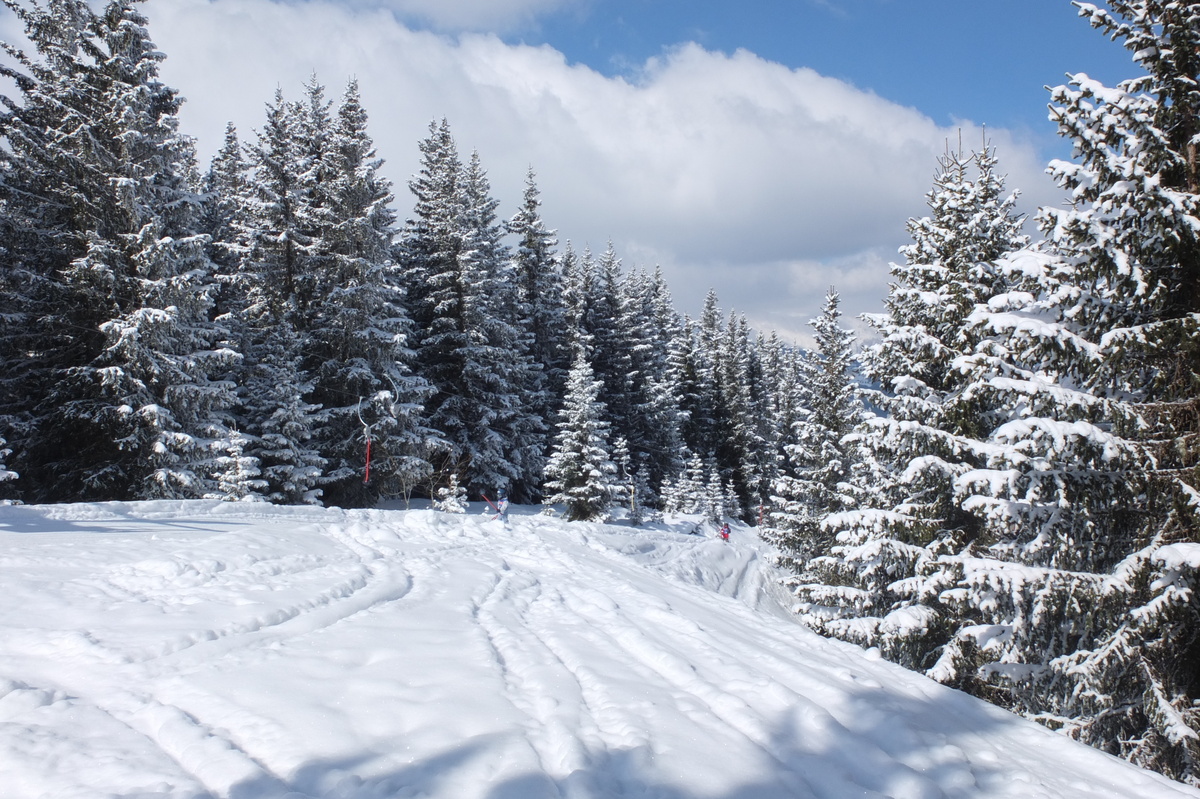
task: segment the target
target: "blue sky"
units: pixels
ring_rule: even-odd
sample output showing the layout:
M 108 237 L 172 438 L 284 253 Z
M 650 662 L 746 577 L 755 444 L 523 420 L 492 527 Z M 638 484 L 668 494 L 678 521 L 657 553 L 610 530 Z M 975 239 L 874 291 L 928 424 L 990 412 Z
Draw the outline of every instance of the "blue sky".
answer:
M 569 58 L 609 75 L 634 74 L 646 60 L 677 44 L 693 40 L 706 48 L 728 52 L 741 48 L 790 67 L 809 67 L 829 77 L 842 79 L 902 105 L 915 107 L 939 124 L 948 125 L 962 118 L 992 127 L 1026 131 L 1060 156 L 1055 128 L 1047 119 L 1048 92 L 1043 87 L 1064 83 L 1066 73 L 1085 72 L 1111 84 L 1131 74 L 1129 52 L 1092 30 L 1067 0 L 746 0 L 736 3 L 701 0 L 597 0 L 582 6 L 570 6 L 542 18 L 534 28 L 506 34 L 507 39 L 554 46 Z

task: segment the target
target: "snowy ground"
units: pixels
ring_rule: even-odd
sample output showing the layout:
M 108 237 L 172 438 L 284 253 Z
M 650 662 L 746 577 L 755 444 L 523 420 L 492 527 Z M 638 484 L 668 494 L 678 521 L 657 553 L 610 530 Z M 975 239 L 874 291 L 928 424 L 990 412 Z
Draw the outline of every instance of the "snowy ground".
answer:
M 731 543 L 674 531 L 566 523 L 518 514 L 507 529 L 479 515 L 455 516 L 428 511 L 349 512 L 201 502 L 0 508 L 0 797 L 73 799 L 173 797 L 262 797 L 532 799 L 599 797 L 744 799 L 1010 797 L 1015 799 L 1200 797 L 1199 793 L 1138 769 L 795 625 L 780 607 L 769 569 L 749 531 L 737 530 Z

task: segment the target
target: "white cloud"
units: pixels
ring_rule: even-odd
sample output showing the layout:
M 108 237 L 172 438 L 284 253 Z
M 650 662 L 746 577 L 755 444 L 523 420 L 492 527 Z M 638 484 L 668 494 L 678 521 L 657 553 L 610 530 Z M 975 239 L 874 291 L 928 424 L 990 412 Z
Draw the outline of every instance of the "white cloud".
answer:
M 887 287 L 886 262 L 905 240 L 904 220 L 922 214 L 937 155 L 958 132 L 938 126 L 922 114 L 807 69 L 790 69 L 745 52 L 721 55 L 690 44 L 663 54 L 630 78 L 610 77 L 571 63 L 552 48 L 509 45 L 490 35 L 467 34 L 454 38 L 408 29 L 392 11 L 403 4 L 441 6 L 434 0 L 278 3 L 269 0 L 172 0 L 146 6 L 155 40 L 168 55 L 163 78 L 189 98 L 182 117 L 207 157 L 219 145 L 225 120 L 233 120 L 248 141 L 277 85 L 294 98 L 307 77 L 315 71 L 336 99 L 346 79 L 357 76 L 387 172 L 397 184 L 397 206 L 403 218 L 412 205 L 404 182 L 418 169 L 418 144 L 431 120 L 447 116 L 462 150 L 478 149 L 504 213 L 515 211 L 528 165 L 536 167 L 547 222 L 565 238 L 601 251 L 610 237 L 627 265 L 663 266 L 681 310 L 695 314 L 709 286 L 716 288 L 724 307 L 738 307 L 756 320 L 803 334 L 831 281 L 841 288 L 847 317 L 879 308 Z M 1033 201 L 1050 201 L 1058 195 L 1045 179 L 1033 145 L 989 129 L 1013 185 L 1024 187 Z M 554 0 L 513 0 L 496 6 L 528 14 L 555 4 Z M 962 123 L 967 146 L 982 139 L 976 125 Z

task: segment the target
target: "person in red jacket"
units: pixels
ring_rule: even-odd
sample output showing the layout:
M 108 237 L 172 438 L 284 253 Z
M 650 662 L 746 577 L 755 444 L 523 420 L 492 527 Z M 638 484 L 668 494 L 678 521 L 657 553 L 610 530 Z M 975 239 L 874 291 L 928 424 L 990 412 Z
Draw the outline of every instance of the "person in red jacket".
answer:
M 731 529 L 729 524 L 725 523 L 720 529 L 719 533 L 722 540 L 728 541 L 730 536 Z

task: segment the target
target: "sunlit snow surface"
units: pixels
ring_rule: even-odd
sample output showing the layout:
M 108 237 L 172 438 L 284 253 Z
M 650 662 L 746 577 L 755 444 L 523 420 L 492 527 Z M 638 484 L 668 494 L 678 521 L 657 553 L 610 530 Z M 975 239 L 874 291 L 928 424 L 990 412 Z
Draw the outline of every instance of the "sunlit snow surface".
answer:
M 690 525 L 644 531 L 515 515 L 508 529 L 480 515 L 454 516 L 425 510 L 353 512 L 200 502 L 0 508 L 0 797 L 36 798 L 267 797 L 514 799 L 617 797 L 684 799 L 1012 797 L 1016 799 L 1200 797 L 1199 793 L 1138 769 L 839 643 L 826 641 L 797 626 L 781 608 L 769 567 L 750 531 L 736 530 L 731 542 L 683 533 Z

